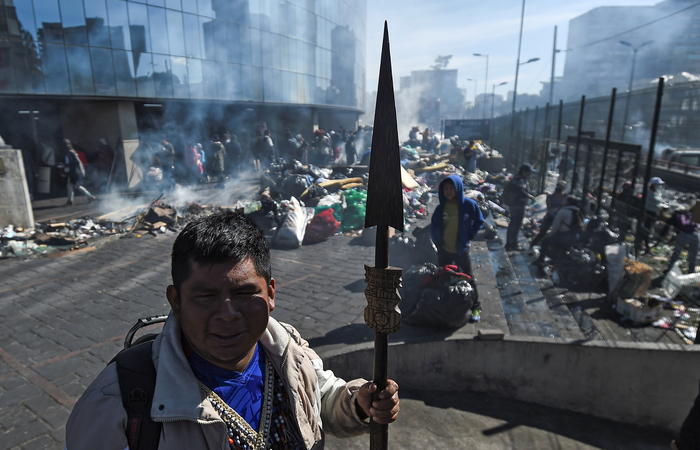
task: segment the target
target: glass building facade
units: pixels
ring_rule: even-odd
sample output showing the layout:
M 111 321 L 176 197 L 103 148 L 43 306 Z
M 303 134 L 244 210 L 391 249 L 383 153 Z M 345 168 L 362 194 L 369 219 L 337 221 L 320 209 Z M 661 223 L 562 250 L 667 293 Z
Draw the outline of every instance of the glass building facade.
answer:
M 366 0 L 19 0 L 0 0 L 0 95 L 62 96 L 123 99 L 138 101 L 176 99 L 188 99 L 273 104 L 333 106 L 360 111 L 364 108 Z

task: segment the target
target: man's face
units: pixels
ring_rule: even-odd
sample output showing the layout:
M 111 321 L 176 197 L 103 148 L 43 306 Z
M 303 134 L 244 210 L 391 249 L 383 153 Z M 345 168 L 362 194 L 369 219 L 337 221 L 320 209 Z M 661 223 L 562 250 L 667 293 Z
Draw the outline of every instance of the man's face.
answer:
M 528 178 L 529 178 L 532 172 L 529 170 L 524 170 L 523 173 L 523 177 L 527 179 Z
M 167 287 L 167 296 L 175 317 L 179 319 L 187 342 L 194 351 L 209 362 L 226 369 L 242 372 L 252 357 L 257 342 L 266 329 L 270 312 L 274 310 L 275 282 L 273 278 L 268 286 L 264 277 L 257 274 L 252 260 L 247 259 L 237 264 L 229 263 L 220 263 L 204 266 L 191 262 L 192 274 L 181 286 L 179 294 L 173 285 Z

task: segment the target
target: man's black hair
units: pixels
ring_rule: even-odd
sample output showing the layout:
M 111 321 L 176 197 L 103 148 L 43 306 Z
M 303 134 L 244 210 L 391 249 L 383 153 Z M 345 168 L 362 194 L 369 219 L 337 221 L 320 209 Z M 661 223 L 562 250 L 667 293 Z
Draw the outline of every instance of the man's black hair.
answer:
M 218 134 L 213 134 L 211 138 L 213 142 L 214 141 L 219 141 L 219 139 L 220 139 Z
M 229 211 L 216 213 L 188 223 L 178 236 L 173 245 L 171 264 L 171 272 L 175 288 L 179 291 L 181 286 L 191 275 L 193 261 L 202 266 L 220 263 L 238 263 L 248 259 L 252 261 L 258 275 L 264 277 L 268 285 L 272 277 L 269 245 L 263 230 L 251 220 L 240 213 Z

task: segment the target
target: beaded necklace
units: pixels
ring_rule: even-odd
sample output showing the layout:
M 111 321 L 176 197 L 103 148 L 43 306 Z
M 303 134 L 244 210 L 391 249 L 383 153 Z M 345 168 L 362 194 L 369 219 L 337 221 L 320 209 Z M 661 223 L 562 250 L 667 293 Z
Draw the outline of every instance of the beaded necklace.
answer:
M 266 364 L 266 372 L 263 401 L 259 431 L 255 432 L 246 421 L 214 392 L 205 385 L 199 381 L 200 388 L 210 401 L 226 425 L 230 448 L 234 450 L 303 450 L 304 448 L 300 433 L 297 429 L 293 416 L 290 410 L 289 399 L 284 385 L 268 360 Z
M 227 431 L 229 438 L 229 442 L 233 448 L 240 448 L 244 450 L 264 450 L 268 439 L 271 421 L 274 381 L 274 370 L 270 361 L 266 360 L 266 373 L 263 391 L 263 401 L 261 413 L 261 419 L 258 433 L 253 429 L 245 419 L 244 419 L 215 393 L 200 381 L 198 380 L 200 388 L 209 400 L 227 426 Z

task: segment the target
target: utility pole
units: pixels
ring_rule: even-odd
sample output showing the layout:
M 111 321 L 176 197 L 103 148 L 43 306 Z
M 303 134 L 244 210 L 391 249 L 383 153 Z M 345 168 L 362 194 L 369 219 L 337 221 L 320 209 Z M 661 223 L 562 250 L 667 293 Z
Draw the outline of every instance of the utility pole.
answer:
M 556 50 L 557 42 L 557 25 L 554 28 L 554 41 L 553 45 L 552 64 L 550 83 L 549 104 L 553 104 L 554 92 L 555 72 L 556 62 L 556 58 L 557 48 Z
M 487 95 L 488 74 L 489 60 L 489 56 L 490 55 L 486 54 L 475 53 L 472 55 L 480 57 L 485 57 L 486 59 L 486 67 L 485 80 L 484 97 Z M 484 98 L 483 107 L 483 111 L 482 118 L 486 118 L 486 109 L 487 107 L 486 102 L 486 98 L 485 98 Z
M 623 122 L 623 129 L 622 134 L 621 141 L 624 141 L 627 126 L 629 107 L 632 94 L 632 88 L 635 70 L 637 54 L 638 50 L 645 46 L 650 44 L 655 41 L 651 40 L 647 41 L 636 47 L 626 41 L 619 41 L 620 44 L 627 46 L 633 49 L 633 55 L 631 73 L 629 82 L 628 89 L 625 112 Z

